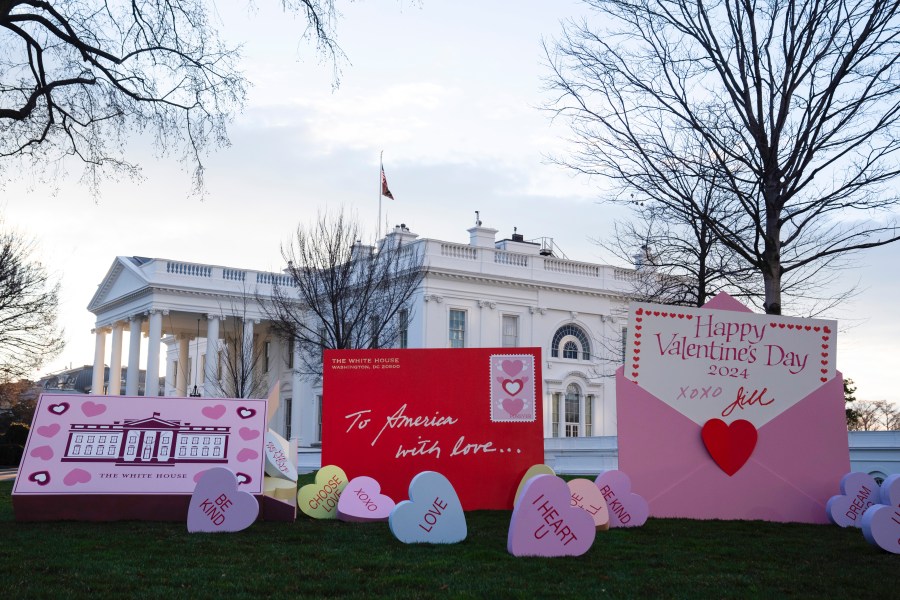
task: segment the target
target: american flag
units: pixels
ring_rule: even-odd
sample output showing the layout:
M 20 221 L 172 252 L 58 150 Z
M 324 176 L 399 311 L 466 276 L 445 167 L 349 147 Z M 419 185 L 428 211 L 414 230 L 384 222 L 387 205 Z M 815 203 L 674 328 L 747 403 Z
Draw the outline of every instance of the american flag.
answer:
M 381 172 L 381 178 L 382 196 L 385 196 L 393 200 L 394 198 L 390 190 L 389 190 L 384 170 L 382 165 Z

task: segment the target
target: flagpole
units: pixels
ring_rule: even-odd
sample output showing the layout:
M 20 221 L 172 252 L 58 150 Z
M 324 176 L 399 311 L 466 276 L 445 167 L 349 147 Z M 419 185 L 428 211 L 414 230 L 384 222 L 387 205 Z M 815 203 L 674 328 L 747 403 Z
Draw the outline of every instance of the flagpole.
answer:
M 382 197 L 383 185 L 382 181 L 383 165 L 383 150 L 381 151 L 380 160 L 379 180 L 378 189 L 378 220 L 377 225 L 376 242 L 380 237 L 381 212 L 382 204 Z

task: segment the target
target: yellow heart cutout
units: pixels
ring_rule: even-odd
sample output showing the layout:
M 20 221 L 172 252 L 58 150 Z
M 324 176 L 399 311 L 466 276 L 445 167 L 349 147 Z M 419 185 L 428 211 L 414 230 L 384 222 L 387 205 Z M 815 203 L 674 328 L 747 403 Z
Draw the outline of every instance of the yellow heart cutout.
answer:
M 536 464 L 528 469 L 522 478 L 515 494 L 513 509 L 518 501 L 524 487 L 528 480 L 535 476 L 543 474 L 556 475 L 555 471 L 549 466 L 545 464 Z
M 342 492 L 347 485 L 348 479 L 345 473 L 341 468 L 334 465 L 329 465 L 322 468 L 316 473 L 315 483 L 302 486 L 297 495 L 299 508 L 304 514 L 317 519 L 336 519 L 338 501 Z

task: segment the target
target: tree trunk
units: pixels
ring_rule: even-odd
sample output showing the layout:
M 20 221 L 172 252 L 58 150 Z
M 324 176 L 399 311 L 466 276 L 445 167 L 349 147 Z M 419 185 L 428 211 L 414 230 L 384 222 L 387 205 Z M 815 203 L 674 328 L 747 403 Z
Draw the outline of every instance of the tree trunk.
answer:
M 781 278 L 782 272 L 780 250 L 780 234 L 779 211 L 776 207 L 779 194 L 777 183 L 766 183 L 764 190 L 766 208 L 764 245 L 762 270 L 764 283 L 765 299 L 764 306 L 766 314 L 781 315 Z

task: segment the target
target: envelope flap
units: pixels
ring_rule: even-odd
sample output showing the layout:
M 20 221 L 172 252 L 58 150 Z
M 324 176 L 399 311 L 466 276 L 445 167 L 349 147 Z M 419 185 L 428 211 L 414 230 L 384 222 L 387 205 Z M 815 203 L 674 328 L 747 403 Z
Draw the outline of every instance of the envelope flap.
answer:
M 709 303 L 717 309 L 636 304 L 632 310 L 626 349 L 625 376 L 700 426 L 713 417 L 728 423 L 741 418 L 759 428 L 788 409 L 834 376 L 836 322 L 756 314 L 736 309 L 740 304 L 729 296 Z

